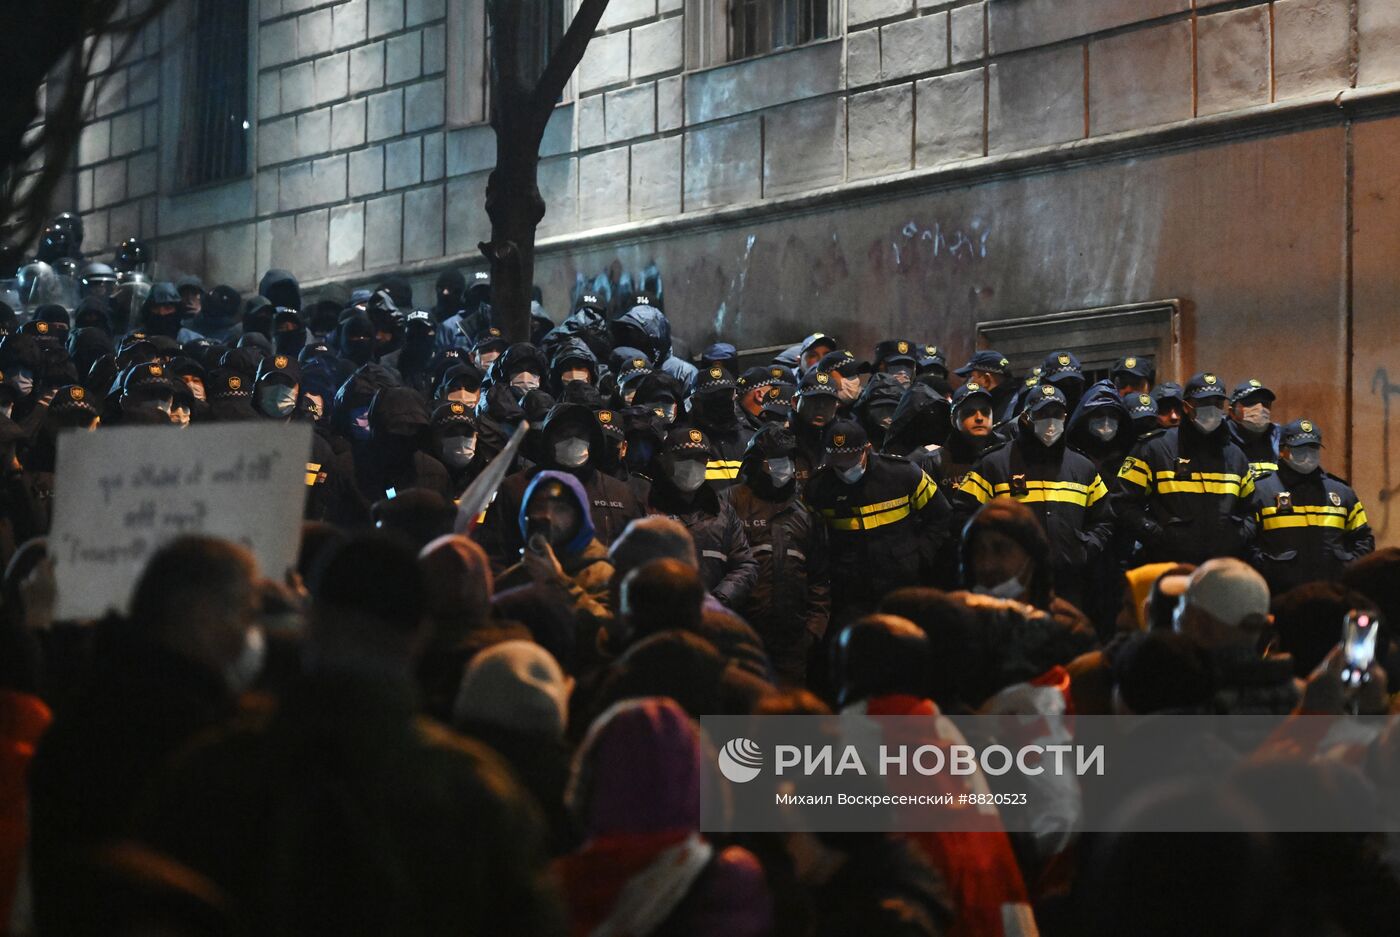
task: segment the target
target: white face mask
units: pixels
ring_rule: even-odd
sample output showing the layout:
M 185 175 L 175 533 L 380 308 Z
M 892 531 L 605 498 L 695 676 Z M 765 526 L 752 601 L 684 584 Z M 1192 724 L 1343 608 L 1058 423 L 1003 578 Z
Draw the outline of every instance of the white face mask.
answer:
M 225 669 L 224 678 L 229 687 L 236 693 L 242 693 L 248 689 L 262 672 L 266 657 L 266 644 L 261 627 L 251 627 L 246 630 L 244 646 L 236 660 Z
M 285 418 L 290 416 L 296 408 L 297 388 L 280 385 L 273 385 L 265 388 L 262 396 L 260 405 L 264 414 L 273 418 Z
M 206 395 L 204 386 L 201 380 L 188 380 L 186 384 L 195 400 L 201 402 L 206 401 Z
M 15 390 L 20 397 L 27 397 L 31 393 L 33 386 L 33 379 L 31 374 L 23 370 L 15 372 L 8 377 L 8 382 Z
M 862 462 L 858 462 L 848 468 L 837 471 L 838 478 L 845 484 L 852 485 L 858 482 L 863 476 L 866 470 L 866 465 Z
M 778 458 L 766 460 L 765 466 L 771 483 L 775 488 L 781 488 L 785 486 L 793 479 L 795 472 L 794 463 L 791 458 Z
M 1248 430 L 1254 433 L 1261 433 L 1267 430 L 1270 424 L 1271 416 L 1268 406 L 1262 403 L 1243 407 L 1239 422 Z
M 513 376 L 510 380 L 510 385 L 516 392 L 518 396 L 524 396 L 525 394 L 538 389 L 540 385 L 540 381 L 539 376 L 529 372 L 522 372 Z
M 1002 582 L 990 587 L 974 585 L 971 591 L 975 594 L 1001 599 L 1012 600 L 1020 600 L 1024 594 L 1025 588 L 1018 576 L 1014 576 Z
M 566 384 L 570 382 L 579 381 L 586 382 L 590 381 L 590 373 L 585 369 L 569 369 L 561 373 L 560 378 L 562 383 Z
M 488 352 L 472 353 L 479 368 L 484 371 L 488 369 L 490 364 L 501 354 L 498 350 L 486 351 Z
M 1192 416 L 1192 422 L 1202 433 L 1209 434 L 1219 428 L 1224 418 L 1224 412 L 1222 408 L 1217 406 L 1197 406 Z
M 456 436 L 443 439 L 441 449 L 444 463 L 451 469 L 458 469 L 466 467 L 474 459 L 475 447 L 475 437 L 461 436 Z
M 1063 417 L 1045 418 L 1033 420 L 1035 434 L 1042 444 L 1048 447 L 1053 445 L 1059 440 L 1063 433 L 1065 421 Z
M 1308 474 L 1318 469 L 1320 462 L 1320 450 L 1316 447 L 1309 446 L 1290 449 L 1281 458 L 1295 471 L 1301 474 Z
M 1100 440 L 1107 442 L 1116 436 L 1118 429 L 1118 422 L 1113 416 L 1107 415 L 1089 417 L 1088 428 L 1091 434 Z
M 839 383 L 838 394 L 838 399 L 843 402 L 852 403 L 858 398 L 861 386 L 859 378 L 848 378 L 835 374 Z
M 584 465 L 588 458 L 589 452 L 588 440 L 576 438 L 568 438 L 557 441 L 554 446 L 554 456 L 557 463 L 564 468 L 574 468 Z
M 705 463 L 693 460 L 687 459 L 675 462 L 671 475 L 672 481 L 678 489 L 684 492 L 694 492 L 705 482 L 706 470 Z

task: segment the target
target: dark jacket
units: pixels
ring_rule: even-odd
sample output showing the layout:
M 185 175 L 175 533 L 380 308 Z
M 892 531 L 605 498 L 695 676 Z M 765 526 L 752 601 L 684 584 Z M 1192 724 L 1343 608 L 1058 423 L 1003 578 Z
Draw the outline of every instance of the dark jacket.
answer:
M 1278 595 L 1301 583 L 1320 579 L 1336 580 L 1349 562 L 1374 551 L 1375 543 L 1366 512 L 1353 489 L 1343 481 L 1319 469 L 1303 476 L 1284 463 L 1273 473 L 1256 481 L 1252 506 L 1259 533 L 1251 551 L 1251 562 L 1268 581 L 1271 594 Z
M 1115 511 L 1126 531 L 1141 543 L 1139 562 L 1173 562 L 1199 564 L 1213 557 L 1242 555 L 1253 537 L 1255 525 L 1251 512 L 1254 480 L 1245 455 L 1231 440 L 1226 424 L 1207 436 L 1188 422 L 1137 443 L 1119 471 L 1119 491 L 1114 497 Z
M 561 375 L 565 364 L 570 361 L 580 360 L 584 362 L 591 372 L 595 384 L 599 376 L 599 361 L 589 346 L 583 339 L 570 337 L 557 345 L 549 359 L 548 386 L 556 397 L 563 393 Z
M 1227 419 L 1232 439 L 1245 454 L 1257 478 L 1262 477 L 1277 470 L 1279 466 L 1279 452 L 1281 429 L 1278 424 L 1271 423 L 1265 433 L 1253 434 L 1246 431 L 1232 419 Z
M 478 402 L 476 414 L 478 432 L 476 459 L 484 465 L 502 451 L 517 427 L 527 417 L 512 388 L 505 384 L 495 384 L 483 390 Z
M 830 609 L 830 591 L 827 577 L 826 534 L 819 518 L 796 497 L 795 482 L 788 486 L 786 497 L 762 498 L 750 484 L 742 483 L 729 488 L 724 495 L 740 517 L 759 568 L 758 578 L 741 612 L 762 639 L 775 670 L 786 679 L 799 683 L 804 680 L 809 648 L 825 635 Z
M 1108 493 L 1091 460 L 1066 447 L 1063 437 L 1054 446 L 1046 447 L 1026 428 L 1013 441 L 986 451 L 969 472 L 953 498 L 959 516 L 970 516 L 976 509 L 996 497 L 1009 496 L 1025 504 L 1035 514 L 1050 540 L 1056 590 L 1074 603 L 1082 598 L 1081 586 L 1086 569 L 1109 543 L 1113 530 Z
M 368 444 L 357 449 L 355 456 L 356 485 L 362 497 L 370 504 L 389 496 L 388 491 L 422 488 L 437 492 L 449 500 L 454 497 L 446 467 L 420 449 L 427 439 L 428 416 L 425 403 L 417 392 L 404 386 L 382 389 L 375 397 L 368 414 L 371 438 Z
M 872 609 L 887 592 L 905 585 L 920 585 L 948 531 L 950 506 L 943 492 L 927 474 L 905 459 L 870 453 L 866 473 L 853 485 L 844 484 L 830 467 L 820 469 L 804 489 L 804 501 L 817 512 L 828 534 L 833 611 Z
M 637 305 L 614 322 L 614 335 L 620 339 L 625 336 L 644 336 L 645 344 L 631 340 L 617 342 L 621 344 L 636 344 L 649 350 L 655 366 L 680 381 L 687 392 L 693 389 L 698 372 L 695 366 L 674 356 L 672 352 L 672 340 L 669 322 L 660 309 L 646 305 Z
M 1096 382 L 1087 390 L 1067 423 L 1066 436 L 1069 446 L 1089 458 L 1108 484 L 1115 479 L 1123 460 L 1135 442 L 1130 413 L 1117 389 L 1110 380 Z M 1089 417 L 1101 415 L 1106 411 L 1113 413 L 1119 419 L 1119 430 L 1114 438 L 1106 442 L 1095 437 L 1088 429 Z
M 702 485 L 688 501 L 662 476 L 653 483 L 648 509 L 650 513 L 670 516 L 682 523 L 691 534 L 702 581 L 713 596 L 730 609 L 742 608 L 757 580 L 759 569 L 746 536 L 744 526 L 733 506 L 706 485 Z
M 954 901 L 941 874 L 908 839 L 885 834 L 844 834 L 840 839 L 851 844 L 847 860 L 822 887 L 812 889 L 813 937 L 846 937 L 853 934 L 869 934 L 884 937 L 941 937 L 949 932 L 955 918 Z

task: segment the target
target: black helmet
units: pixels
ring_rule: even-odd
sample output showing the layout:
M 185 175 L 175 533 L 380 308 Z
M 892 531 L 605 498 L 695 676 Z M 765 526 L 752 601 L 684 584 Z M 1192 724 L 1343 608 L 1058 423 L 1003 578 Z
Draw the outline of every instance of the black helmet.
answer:
M 143 241 L 135 237 L 129 237 L 121 242 L 115 254 L 112 266 L 119 272 L 128 273 L 143 269 L 150 259 L 148 251 Z
M 110 295 L 115 289 L 117 282 L 116 272 L 109 265 L 99 262 L 90 262 L 81 269 L 80 280 L 84 295 L 97 291 L 102 295 Z

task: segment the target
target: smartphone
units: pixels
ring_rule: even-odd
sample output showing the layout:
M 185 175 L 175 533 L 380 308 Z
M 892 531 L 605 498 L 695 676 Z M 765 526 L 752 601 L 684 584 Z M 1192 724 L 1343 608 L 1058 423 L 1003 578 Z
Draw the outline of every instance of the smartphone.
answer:
M 1352 687 L 1357 687 L 1363 682 L 1374 659 L 1378 630 L 1376 617 L 1370 613 L 1353 609 L 1344 618 L 1342 645 L 1345 663 L 1342 673 L 1343 681 Z

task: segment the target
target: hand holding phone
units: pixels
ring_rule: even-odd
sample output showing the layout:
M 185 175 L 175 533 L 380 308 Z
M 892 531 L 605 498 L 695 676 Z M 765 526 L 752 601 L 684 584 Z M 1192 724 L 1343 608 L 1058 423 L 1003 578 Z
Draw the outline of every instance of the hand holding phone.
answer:
M 1353 609 L 1344 617 L 1342 641 L 1341 645 L 1344 659 L 1344 665 L 1341 676 L 1344 683 L 1354 689 L 1370 678 L 1368 672 L 1374 660 L 1378 631 L 1377 617 L 1368 612 Z

